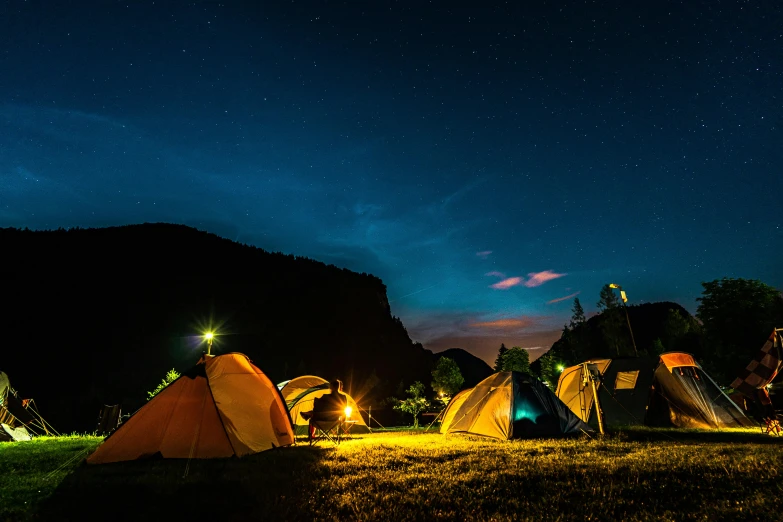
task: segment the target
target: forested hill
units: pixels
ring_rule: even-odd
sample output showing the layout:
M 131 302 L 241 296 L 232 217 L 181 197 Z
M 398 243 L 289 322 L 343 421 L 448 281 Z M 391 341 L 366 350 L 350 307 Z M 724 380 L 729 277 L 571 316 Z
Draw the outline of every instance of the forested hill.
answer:
M 181 225 L 147 224 L 113 228 L 46 231 L 0 229 L 0 250 L 3 256 L 2 289 L 3 348 L 0 352 L 0 367 L 25 398 L 34 397 L 42 414 L 60 430 L 93 430 L 101 404 L 121 403 L 125 412 L 138 408 L 171 367 L 183 372 L 196 363 L 205 347 L 200 334 L 212 327 L 219 333 L 212 353 L 245 352 L 275 383 L 304 373 L 343 379 L 353 394 L 370 400 L 383 399 L 416 379 L 429 384 L 435 357 L 419 344 L 412 342 L 400 320 L 391 314 L 382 280 L 305 258 L 263 251 Z

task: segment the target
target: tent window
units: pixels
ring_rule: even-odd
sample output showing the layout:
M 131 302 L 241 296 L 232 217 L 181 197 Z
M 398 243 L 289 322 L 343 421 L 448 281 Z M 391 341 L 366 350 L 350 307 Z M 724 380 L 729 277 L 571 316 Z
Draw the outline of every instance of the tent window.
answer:
M 640 371 L 627 371 L 623 372 L 618 372 L 617 375 L 614 388 L 615 390 L 626 389 L 634 389 L 635 387 L 639 372 Z

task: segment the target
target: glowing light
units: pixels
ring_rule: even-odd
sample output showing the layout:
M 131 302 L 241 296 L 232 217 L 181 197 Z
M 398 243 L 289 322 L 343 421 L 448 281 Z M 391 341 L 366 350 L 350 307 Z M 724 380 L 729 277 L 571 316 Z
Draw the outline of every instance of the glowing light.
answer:
M 558 372 L 563 372 L 565 368 L 564 365 L 560 364 L 562 365 L 557 365 L 557 368 Z
M 617 284 L 611 283 L 613 284 L 609 284 L 609 287 L 615 289 L 619 288 L 621 287 Z
M 347 419 L 350 419 L 352 412 L 352 408 L 351 406 L 347 406 L 344 411 L 346 420 Z
M 214 336 L 213 332 L 206 332 L 204 336 L 206 340 L 210 341 L 211 340 L 212 340 Z

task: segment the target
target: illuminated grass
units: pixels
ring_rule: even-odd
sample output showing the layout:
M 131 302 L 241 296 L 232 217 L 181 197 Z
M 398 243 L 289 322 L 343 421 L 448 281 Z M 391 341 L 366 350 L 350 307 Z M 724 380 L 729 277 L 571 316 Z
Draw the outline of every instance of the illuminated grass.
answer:
M 63 480 L 81 460 L 101 442 L 103 438 L 72 435 L 54 438 L 50 437 L 42 437 L 22 443 L 0 443 L 0 520 L 21 520 L 27 518 L 37 507 L 41 500 L 48 498 Z
M 186 478 L 187 461 L 150 461 L 98 466 L 79 466 L 69 476 L 57 475 L 58 490 L 46 500 L 53 487 L 37 496 L 39 519 L 84 519 L 100 513 L 113 520 L 169 517 L 226 520 L 528 520 L 741 520 L 764 519 L 775 512 L 783 491 L 781 479 L 783 439 L 760 435 L 757 431 L 710 432 L 636 429 L 602 440 L 572 439 L 503 442 L 473 437 L 397 431 L 358 436 L 335 447 L 324 442 L 313 448 L 304 445 L 268 452 L 238 460 L 191 461 Z M 96 439 L 49 441 L 47 451 L 41 451 L 22 472 L 27 487 L 37 487 L 47 472 Z M 6 475 L 23 452 L 23 443 L 11 454 L 0 444 L 0 468 Z M 27 496 L 2 497 L 1 518 L 32 513 L 28 508 L 7 505 L 8 500 Z M 112 507 L 108 512 L 95 511 L 97 503 Z M 13 484 L 6 476 L 4 486 Z

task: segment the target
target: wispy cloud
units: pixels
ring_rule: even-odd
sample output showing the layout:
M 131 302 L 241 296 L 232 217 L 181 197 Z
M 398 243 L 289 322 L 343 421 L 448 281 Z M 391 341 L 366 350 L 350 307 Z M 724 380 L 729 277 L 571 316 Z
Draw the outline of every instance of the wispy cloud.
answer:
M 483 259 L 485 259 L 494 251 L 488 250 L 484 251 L 482 251 L 476 252 L 476 256 L 477 256 Z
M 505 290 L 510 288 L 516 286 L 523 284 L 523 281 L 521 277 L 511 277 L 489 286 L 491 286 L 491 288 Z
M 504 273 L 497 271 L 490 271 L 485 274 L 485 276 L 497 277 L 504 278 L 506 277 Z
M 505 329 L 513 328 L 512 329 L 526 328 L 532 326 L 536 323 L 532 318 L 526 317 L 521 318 L 509 318 L 499 319 L 492 321 L 477 322 L 470 324 L 471 327 L 478 328 Z
M 568 274 L 563 273 L 556 273 L 550 270 L 546 270 L 541 272 L 528 274 L 529 279 L 523 283 L 528 288 L 540 286 L 548 281 L 562 277 Z
M 547 301 L 547 304 L 552 304 L 563 301 L 568 300 L 575 297 L 581 293 L 579 291 L 569 295 L 553 299 L 549 301 Z

